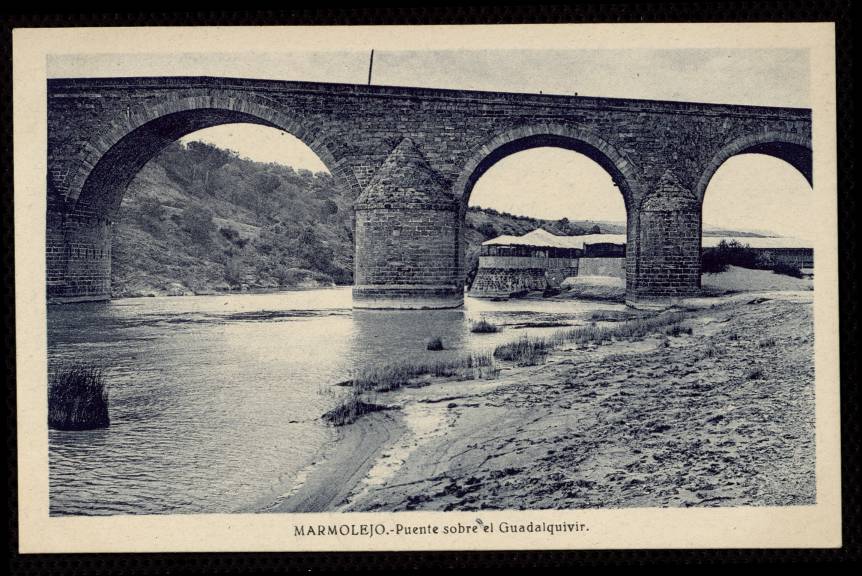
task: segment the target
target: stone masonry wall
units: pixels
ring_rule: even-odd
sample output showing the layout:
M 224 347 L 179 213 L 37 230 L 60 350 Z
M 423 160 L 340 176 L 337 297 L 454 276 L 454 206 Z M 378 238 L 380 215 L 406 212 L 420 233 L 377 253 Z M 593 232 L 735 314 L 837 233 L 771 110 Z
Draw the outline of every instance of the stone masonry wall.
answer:
M 356 252 L 355 260 L 356 268 L 354 299 L 407 299 L 413 296 L 427 299 L 456 300 L 459 305 L 463 298 L 463 288 L 458 284 L 459 273 L 456 261 L 456 211 L 376 209 L 372 210 L 357 210 L 355 234 Z
M 579 266 L 578 275 L 583 276 L 611 276 L 626 279 L 626 257 L 610 257 L 604 258 L 600 257 L 590 258 L 581 258 Z
M 644 203 L 639 212 L 640 225 L 637 259 L 637 286 L 628 289 L 630 300 L 644 298 L 657 299 L 682 297 L 695 294 L 700 287 L 700 204 L 687 189 L 683 188 L 672 172 L 668 170 L 662 178 L 656 191 Z
M 477 270 L 476 276 L 470 290 L 470 295 L 478 297 L 506 297 L 515 292 L 526 291 L 545 290 L 548 286 L 544 268 L 493 268 L 485 267 Z
M 91 212 L 80 207 L 69 214 L 57 211 L 50 211 L 47 216 L 48 230 L 46 249 L 47 297 L 49 302 L 96 300 L 106 300 L 110 298 L 111 250 L 111 223 Z

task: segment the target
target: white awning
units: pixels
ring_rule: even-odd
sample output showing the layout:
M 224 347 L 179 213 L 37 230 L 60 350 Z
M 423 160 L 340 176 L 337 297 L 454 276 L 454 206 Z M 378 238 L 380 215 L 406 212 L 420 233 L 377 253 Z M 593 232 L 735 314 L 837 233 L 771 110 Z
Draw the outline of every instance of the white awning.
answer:
M 626 245 L 626 236 L 618 234 L 594 234 L 575 236 L 559 236 L 542 229 L 537 229 L 520 236 L 505 235 L 483 242 L 483 245 L 500 245 L 523 246 L 545 248 L 583 249 L 585 244 L 599 244 L 604 243 Z

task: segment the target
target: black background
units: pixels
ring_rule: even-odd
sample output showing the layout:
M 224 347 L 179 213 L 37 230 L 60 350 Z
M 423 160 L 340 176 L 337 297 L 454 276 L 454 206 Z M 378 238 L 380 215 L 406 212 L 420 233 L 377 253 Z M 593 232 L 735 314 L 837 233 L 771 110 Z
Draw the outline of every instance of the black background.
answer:
M 589 2 L 571 5 L 466 5 L 453 3 L 347 8 L 316 3 L 303 6 L 282 2 L 279 10 L 233 11 L 183 11 L 167 10 L 123 12 L 34 11 L 10 11 L 0 13 L 0 94 L 0 172 L 2 212 L 3 310 L 6 393 L 6 407 L 8 568 L 12 574 L 159 574 L 184 573 L 215 574 L 283 572 L 289 570 L 330 570 L 553 567 L 580 565 L 694 565 L 754 563 L 857 563 L 860 559 L 859 398 L 857 356 L 858 343 L 857 260 L 857 239 L 855 184 L 855 128 L 853 74 L 855 10 L 850 0 L 812 1 L 751 2 Z M 340 553 L 294 553 L 18 555 L 16 441 L 13 190 L 11 29 L 19 27 L 246 25 L 280 25 L 538 23 L 693 22 L 759 22 L 764 21 L 836 21 L 839 235 L 843 528 L 844 548 L 832 550 L 693 550 Z

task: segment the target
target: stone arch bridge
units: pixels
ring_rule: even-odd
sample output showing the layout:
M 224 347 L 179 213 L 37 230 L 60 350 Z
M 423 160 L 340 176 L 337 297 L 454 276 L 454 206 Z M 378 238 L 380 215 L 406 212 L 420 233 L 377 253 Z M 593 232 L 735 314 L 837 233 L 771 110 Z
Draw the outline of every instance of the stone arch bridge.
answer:
M 354 192 L 356 214 L 354 303 L 361 307 L 448 307 L 462 304 L 464 281 L 464 219 L 473 184 L 496 161 L 514 152 L 541 146 L 559 146 L 585 154 L 610 173 L 624 200 L 627 212 L 627 301 L 632 304 L 664 302 L 697 293 L 700 285 L 701 206 L 709 179 L 725 160 L 739 153 L 763 153 L 786 160 L 812 182 L 811 110 L 798 109 L 529 94 L 200 77 L 146 77 L 48 80 L 47 289 L 49 301 L 94 300 L 110 298 L 111 226 L 127 185 L 148 161 L 169 143 L 196 130 L 228 123 L 252 123 L 289 131 L 316 152 L 341 186 Z

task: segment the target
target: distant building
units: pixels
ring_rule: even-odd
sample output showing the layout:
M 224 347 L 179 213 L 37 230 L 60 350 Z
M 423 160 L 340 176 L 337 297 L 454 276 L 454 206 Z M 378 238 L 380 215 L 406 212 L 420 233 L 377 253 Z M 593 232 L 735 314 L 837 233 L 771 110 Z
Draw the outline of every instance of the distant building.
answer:
M 576 236 L 559 236 L 539 228 L 520 236 L 503 235 L 484 242 L 480 249 L 477 273 L 470 288 L 471 295 L 482 297 L 497 297 L 525 291 L 540 291 L 559 287 L 565 278 L 575 276 L 598 276 L 626 278 L 626 234 L 592 234 Z M 722 241 L 728 242 L 735 241 L 750 247 L 764 263 L 782 263 L 792 265 L 805 271 L 813 269 L 813 249 L 810 243 L 800 239 L 787 237 L 727 236 L 703 236 L 702 251 L 714 249 Z
M 738 237 L 720 236 L 702 236 L 702 252 L 716 248 L 721 241 L 730 242 L 735 241 L 742 245 L 746 245 L 755 252 L 764 265 L 781 263 L 797 267 L 804 271 L 813 271 L 814 263 L 813 245 L 808 241 L 791 237 L 768 237 L 742 236 Z
M 504 235 L 484 242 L 480 249 L 478 270 L 470 290 L 473 296 L 507 296 L 515 292 L 542 290 L 559 286 L 565 278 L 578 275 L 625 276 L 626 235 L 604 234 L 595 234 L 576 236 L 557 236 L 540 228 L 520 236 Z

